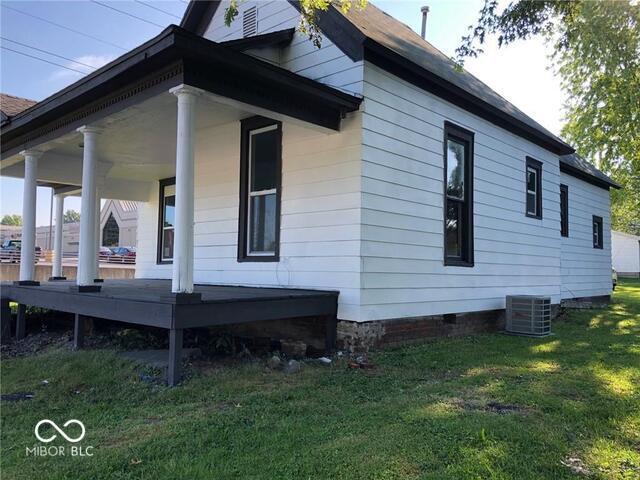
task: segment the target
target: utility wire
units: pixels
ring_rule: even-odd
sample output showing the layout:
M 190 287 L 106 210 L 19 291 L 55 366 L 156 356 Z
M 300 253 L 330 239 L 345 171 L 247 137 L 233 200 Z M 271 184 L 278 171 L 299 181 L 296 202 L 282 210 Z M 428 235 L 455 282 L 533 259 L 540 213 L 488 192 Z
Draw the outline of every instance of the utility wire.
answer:
M 79 73 L 86 76 L 88 72 L 84 72 L 64 65 L 44 59 L 39 57 L 15 50 L 5 46 L 0 46 L 2 49 L 28 57 L 37 60 L 53 65 L 75 72 Z
M 75 63 L 94 70 L 96 67 L 61 55 L 26 44 L 0 36 L 0 39 L 28 48 L 65 60 Z
M 77 34 L 94 40 L 117 48 L 123 50 L 128 50 L 128 49 L 119 45 L 113 43 L 71 28 L 54 22 L 39 16 L 35 15 L 29 13 L 15 8 L 2 3 L 0 6 L 7 9 L 17 12 L 26 16 L 34 18 L 46 23 L 50 24 L 63 29 Z
M 181 19 L 182 18 L 170 12 L 143 1 L 138 0 L 134 0 L 135 2 L 145 6 L 152 9 L 163 13 L 177 19 Z
M 101 2 L 96 0 L 90 0 L 91 2 L 104 7 L 110 9 L 119 13 L 141 21 L 161 28 L 165 28 L 165 25 L 161 25 L 146 19 L 116 8 L 110 5 Z

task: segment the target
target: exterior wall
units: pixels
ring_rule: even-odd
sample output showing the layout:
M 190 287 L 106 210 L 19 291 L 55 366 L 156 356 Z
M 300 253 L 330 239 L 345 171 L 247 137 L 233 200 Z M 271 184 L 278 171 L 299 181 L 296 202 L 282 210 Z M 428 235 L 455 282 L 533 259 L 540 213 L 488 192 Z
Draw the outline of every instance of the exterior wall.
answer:
M 325 37 L 322 42 L 322 48 L 318 49 L 303 34 L 296 32 L 291 45 L 282 49 L 266 49 L 247 52 L 257 57 L 304 76 L 350 93 L 362 93 L 363 62 L 353 62 L 334 44 Z M 300 13 L 289 2 L 280 0 L 266 1 L 248 0 L 239 4 L 239 16 L 228 28 L 224 23 L 224 13 L 230 1 L 224 0 L 220 5 L 204 35 L 208 39 L 219 42 L 242 38 L 242 11 L 257 5 L 257 35 L 297 27 L 300 20 Z
M 562 299 L 593 297 L 610 295 L 612 290 L 611 265 L 611 235 L 610 212 L 610 196 L 608 191 L 585 182 L 567 174 L 561 173 L 561 183 L 568 185 L 569 213 L 569 237 L 561 237 L 562 263 Z M 603 217 L 603 249 L 597 249 L 593 247 L 593 215 Z
M 418 88 L 366 62 L 365 68 L 363 128 L 362 229 L 362 287 L 360 320 L 373 320 L 504 309 L 506 294 L 549 295 L 555 305 L 560 302 L 560 262 L 559 161 L 557 156 L 531 143 Z M 474 203 L 475 266 L 471 268 L 443 266 L 443 128 L 445 119 L 475 132 Z M 527 154 L 543 163 L 543 220 L 525 217 L 525 158 Z
M 240 122 L 233 122 L 219 127 L 197 130 L 195 161 L 195 226 L 194 279 L 196 283 L 295 287 L 340 290 L 339 317 L 346 319 L 356 319 L 360 297 L 360 219 L 361 115 L 356 112 L 343 121 L 341 132 L 329 133 L 288 123 L 283 123 L 281 233 L 280 261 L 276 263 L 238 263 L 237 258 L 240 167 Z M 136 276 L 140 278 L 172 278 L 172 265 L 156 265 L 158 218 L 158 187 L 148 202 L 141 205 L 139 212 L 138 244 Z
M 622 232 L 612 231 L 612 258 L 613 268 L 615 268 L 619 276 L 623 276 L 640 277 L 640 236 L 632 235 Z

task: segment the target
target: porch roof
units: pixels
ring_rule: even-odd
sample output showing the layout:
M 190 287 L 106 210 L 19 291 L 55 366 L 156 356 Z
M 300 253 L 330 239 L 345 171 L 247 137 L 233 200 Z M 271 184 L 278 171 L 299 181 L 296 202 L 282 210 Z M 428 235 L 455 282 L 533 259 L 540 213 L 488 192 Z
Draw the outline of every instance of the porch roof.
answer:
M 210 41 L 173 24 L 157 36 L 80 80 L 13 117 L 2 129 L 0 135 L 2 159 L 16 153 L 118 111 L 180 84 L 188 84 L 215 94 L 272 111 L 330 129 L 338 130 L 343 114 L 359 109 L 361 99 L 242 53 L 230 47 Z

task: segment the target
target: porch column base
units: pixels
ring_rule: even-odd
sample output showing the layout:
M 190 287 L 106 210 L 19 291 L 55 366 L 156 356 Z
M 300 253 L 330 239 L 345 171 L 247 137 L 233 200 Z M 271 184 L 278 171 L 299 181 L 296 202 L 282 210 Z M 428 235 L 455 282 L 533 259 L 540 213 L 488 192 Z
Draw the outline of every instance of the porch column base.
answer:
M 178 384 L 181 378 L 182 346 L 183 348 L 183 329 L 171 329 L 169 332 L 169 355 L 167 373 L 167 384 L 170 386 L 174 386 Z
M 69 287 L 69 290 L 74 292 L 83 293 L 96 293 L 101 291 L 101 286 L 99 285 L 74 285 Z
M 18 280 L 20 281 L 15 281 L 14 280 L 13 285 L 20 286 L 40 286 L 40 282 L 39 281 L 27 280 Z
M 67 280 L 67 277 L 63 276 L 51 276 L 53 277 L 49 277 L 48 281 L 58 281 Z
M 16 322 L 16 329 L 15 334 L 16 340 L 21 340 L 25 337 L 26 331 L 26 305 L 22 304 L 18 304 Z

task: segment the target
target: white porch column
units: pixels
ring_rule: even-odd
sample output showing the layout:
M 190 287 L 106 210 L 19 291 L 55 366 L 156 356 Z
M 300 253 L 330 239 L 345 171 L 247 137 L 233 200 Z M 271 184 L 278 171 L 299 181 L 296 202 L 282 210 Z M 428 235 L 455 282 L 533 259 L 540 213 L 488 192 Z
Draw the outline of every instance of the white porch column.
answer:
M 193 293 L 193 261 L 194 239 L 194 155 L 195 133 L 194 129 L 195 117 L 195 106 L 196 98 L 200 91 L 190 86 L 181 85 L 170 90 L 178 98 L 177 117 L 176 183 L 174 245 L 172 287 L 172 293 Z
M 64 196 L 60 194 L 54 195 L 55 205 L 55 221 L 54 244 L 54 256 L 52 270 L 52 277 L 54 278 L 63 276 L 62 268 L 63 250 L 63 237 L 64 215 Z
M 83 286 L 94 285 L 95 271 L 95 260 L 96 240 L 95 236 L 96 206 L 97 137 L 100 131 L 94 127 L 84 126 L 77 130 L 83 134 L 84 140 L 82 176 L 82 185 L 79 252 L 77 280 L 77 286 Z
M 99 194 L 96 189 L 96 203 L 95 207 L 96 211 L 95 222 L 95 250 L 94 275 L 94 279 L 100 279 L 99 258 L 99 254 L 101 245 L 100 230 L 100 221 L 101 199 Z
M 35 265 L 35 251 L 36 217 L 37 179 L 38 159 L 42 153 L 34 150 L 26 150 L 20 153 L 25 158 L 22 220 L 23 218 L 20 260 L 20 266 L 19 281 L 34 281 Z

